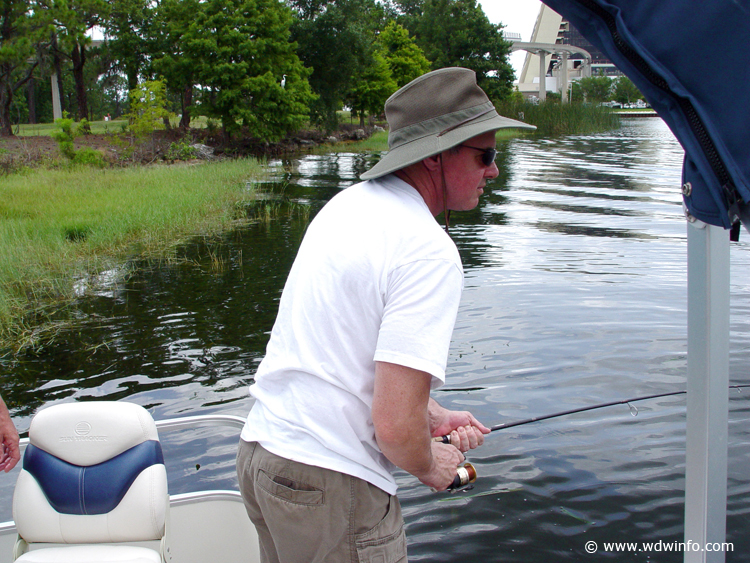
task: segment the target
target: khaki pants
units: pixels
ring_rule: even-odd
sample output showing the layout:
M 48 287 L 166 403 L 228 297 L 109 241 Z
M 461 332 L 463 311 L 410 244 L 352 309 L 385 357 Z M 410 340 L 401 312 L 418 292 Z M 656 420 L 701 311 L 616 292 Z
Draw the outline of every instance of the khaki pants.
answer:
M 270 453 L 257 443 L 248 443 L 240 440 L 237 462 L 239 485 L 248 513 L 258 532 L 261 548 L 261 563 L 403 563 L 407 561 L 403 519 L 398 499 L 363 480 L 336 472 L 291 461 Z

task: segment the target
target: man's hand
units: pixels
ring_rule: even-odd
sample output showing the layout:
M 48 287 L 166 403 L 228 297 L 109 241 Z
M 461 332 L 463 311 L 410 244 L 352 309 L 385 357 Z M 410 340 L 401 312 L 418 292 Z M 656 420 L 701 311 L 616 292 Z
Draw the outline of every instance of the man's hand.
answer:
M 377 442 L 381 450 L 391 462 L 417 477 L 423 483 L 438 490 L 444 490 L 454 481 L 458 465 L 464 461 L 464 457 L 457 447 L 431 441 L 429 399 L 431 376 L 423 372 L 395 364 L 377 361 L 372 411 L 372 416 Z
M 432 442 L 431 446 L 432 452 L 433 465 L 427 473 L 422 475 L 416 475 L 422 483 L 438 491 L 446 490 L 453 482 L 457 473 L 457 467 L 465 461 L 465 457 L 455 446 L 436 442 Z
M 19 436 L 10 416 L 9 412 L 2 398 L 0 396 L 0 471 L 10 472 L 20 459 Z
M 430 398 L 428 408 L 431 436 L 436 437 L 447 435 L 450 437 L 450 443 L 464 453 L 483 444 L 484 440 L 484 435 L 490 433 L 490 429 L 484 426 L 469 411 L 449 411 Z

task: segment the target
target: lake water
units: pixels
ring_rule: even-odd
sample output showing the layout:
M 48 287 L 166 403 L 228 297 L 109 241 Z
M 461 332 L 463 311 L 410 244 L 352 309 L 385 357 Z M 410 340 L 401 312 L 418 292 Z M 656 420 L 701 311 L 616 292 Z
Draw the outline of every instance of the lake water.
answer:
M 680 196 L 682 149 L 660 119 L 631 119 L 615 132 L 557 139 L 516 138 L 499 144 L 500 173 L 475 211 L 454 214 L 451 231 L 465 264 L 466 284 L 450 354 L 448 384 L 434 395 L 446 407 L 472 410 L 487 426 L 635 396 L 684 390 L 686 383 L 686 227 Z M 34 410 L 51 403 L 92 399 L 129 400 L 148 407 L 156 418 L 213 412 L 245 416 L 252 405 L 246 391 L 264 351 L 282 287 L 306 225 L 305 208 L 313 215 L 331 196 L 355 182 L 376 156 L 339 153 L 270 162 L 274 180 L 263 187 L 269 196 L 250 212 L 262 215 L 267 205 L 287 211 L 272 222 L 261 221 L 215 240 L 197 240 L 182 251 L 186 260 L 176 265 L 149 264 L 125 280 L 115 275 L 111 284 L 78 305 L 83 325 L 63 333 L 56 344 L 38 354 L 0 364 L 0 384 L 20 429 L 26 430 Z M 473 489 L 455 494 L 433 494 L 408 474 L 398 473 L 411 561 L 583 561 L 588 559 L 683 561 L 681 552 L 585 553 L 585 542 L 680 542 L 684 539 L 685 395 L 677 395 L 581 413 L 494 432 L 469 457 L 480 475 Z M 726 561 L 750 561 L 750 474 L 750 389 L 730 392 L 728 538 L 735 546 Z M 234 436 L 217 439 L 197 431 L 192 448 L 185 437 L 165 436 L 172 492 L 232 485 Z M 743 232 L 740 243 L 732 243 L 730 377 L 734 384 L 750 383 L 750 236 Z M 0 521 L 9 519 L 13 476 L 0 477 Z

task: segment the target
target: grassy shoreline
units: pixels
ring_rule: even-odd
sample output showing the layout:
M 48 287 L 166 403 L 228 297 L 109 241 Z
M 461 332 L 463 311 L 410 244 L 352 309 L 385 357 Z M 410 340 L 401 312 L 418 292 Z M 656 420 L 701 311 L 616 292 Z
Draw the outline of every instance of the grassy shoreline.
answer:
M 223 232 L 246 217 L 245 206 L 255 196 L 250 182 L 263 176 L 262 164 L 256 160 L 244 159 L 192 165 L 139 167 L 105 170 L 81 167 L 59 170 L 37 169 L 0 178 L 0 341 L 0 349 L 16 350 L 30 344 L 43 326 L 51 321 L 50 313 L 80 297 L 80 281 L 121 265 L 134 257 L 168 258 L 177 246 L 192 236 Z
M 181 244 L 193 236 L 218 234 L 247 219 L 246 206 L 255 197 L 250 183 L 263 177 L 264 167 L 260 161 L 251 158 L 219 161 L 197 165 L 181 164 L 98 169 L 90 167 L 25 168 L 16 173 L 0 176 L 0 357 L 4 349 L 16 353 L 48 339 L 57 323 L 55 314 L 81 297 L 81 287 L 96 288 L 96 276 L 104 272 L 121 269 L 130 259 L 148 257 L 165 260 Z M 540 126 L 536 134 L 579 133 L 610 128 L 619 124 L 609 112 L 602 120 L 601 111 L 555 105 L 537 107 L 525 104 L 501 109 L 501 113 Z M 311 152 L 378 152 L 387 150 L 387 132 L 379 131 L 366 140 L 318 146 Z M 507 129 L 498 132 L 498 141 L 530 134 L 520 130 Z M 96 124 L 109 129 L 118 123 Z M 45 134 L 38 128 L 25 134 Z

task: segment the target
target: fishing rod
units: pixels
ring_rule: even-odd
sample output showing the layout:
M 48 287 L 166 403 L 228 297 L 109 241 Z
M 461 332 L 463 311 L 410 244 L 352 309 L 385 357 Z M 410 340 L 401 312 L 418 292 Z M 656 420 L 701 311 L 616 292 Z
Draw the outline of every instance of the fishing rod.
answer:
M 490 427 L 490 432 L 506 429 L 536 422 L 565 416 L 577 413 L 600 409 L 612 406 L 628 404 L 634 417 L 638 414 L 638 409 L 629 403 L 664 397 L 686 394 L 687 390 L 676 391 L 635 397 L 627 399 L 612 401 L 558 412 L 500 424 Z M 477 480 L 477 472 L 473 465 L 468 462 L 457 468 L 457 474 L 452 484 L 446 489 L 453 492 Z M 450 444 L 450 435 L 434 437 L 432 441 Z M 731 389 L 739 389 L 750 387 L 750 384 L 738 384 L 727 387 Z

